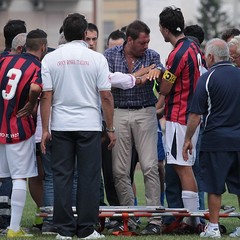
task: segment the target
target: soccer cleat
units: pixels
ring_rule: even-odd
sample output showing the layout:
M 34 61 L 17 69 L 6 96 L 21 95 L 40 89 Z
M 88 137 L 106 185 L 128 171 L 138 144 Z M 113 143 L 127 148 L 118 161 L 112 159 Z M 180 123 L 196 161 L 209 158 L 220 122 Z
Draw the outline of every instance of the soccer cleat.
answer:
M 94 232 L 86 237 L 82 238 L 78 238 L 79 240 L 82 239 L 96 239 L 105 238 L 105 236 L 104 235 L 99 233 L 95 230 L 94 231 Z
M 231 237 L 240 237 L 240 227 L 238 227 L 230 234 L 228 235 Z
M 206 225 L 204 232 L 200 233 L 200 237 L 205 238 L 221 238 L 221 235 L 219 229 L 217 228 L 210 230 L 209 230 L 207 226 L 209 225 Z
M 72 240 L 72 237 L 70 236 L 63 236 L 59 234 L 58 233 L 55 239 L 58 240 Z
M 7 234 L 7 238 L 24 238 L 33 237 L 33 235 L 31 234 L 29 234 L 25 232 L 21 229 L 17 231 L 16 232 L 11 229 L 8 229 Z
M 141 232 L 141 235 L 157 235 L 161 233 L 161 229 L 159 225 L 149 223 Z

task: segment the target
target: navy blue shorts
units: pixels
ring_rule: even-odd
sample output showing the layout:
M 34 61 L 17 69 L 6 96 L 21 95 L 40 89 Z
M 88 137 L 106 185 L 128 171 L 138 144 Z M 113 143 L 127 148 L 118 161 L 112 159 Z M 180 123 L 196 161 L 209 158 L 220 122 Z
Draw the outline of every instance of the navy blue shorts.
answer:
M 226 190 L 225 185 L 228 189 L 228 192 L 233 194 L 240 195 L 240 152 L 208 152 L 200 151 L 200 157 L 199 155 L 200 165 L 200 186 L 201 190 L 205 192 L 219 195 L 224 193 Z

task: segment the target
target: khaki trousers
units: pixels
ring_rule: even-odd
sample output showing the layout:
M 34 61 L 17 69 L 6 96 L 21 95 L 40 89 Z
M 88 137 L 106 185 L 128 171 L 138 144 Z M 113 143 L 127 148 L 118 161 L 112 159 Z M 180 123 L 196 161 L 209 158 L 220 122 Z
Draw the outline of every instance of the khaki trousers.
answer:
M 159 197 L 160 199 L 160 188 L 158 168 L 157 147 L 157 120 L 155 107 L 148 107 L 137 110 L 123 109 L 116 108 L 114 111 L 114 125 L 116 129 L 116 135 L 117 139 L 116 144 L 112 151 L 112 156 L 113 174 L 115 185 L 119 200 L 121 206 L 134 206 L 134 196 L 131 184 L 130 174 L 132 150 L 132 145 L 135 144 L 139 157 L 140 164 L 144 177 L 146 204 L 148 206 L 159 206 L 160 204 Z

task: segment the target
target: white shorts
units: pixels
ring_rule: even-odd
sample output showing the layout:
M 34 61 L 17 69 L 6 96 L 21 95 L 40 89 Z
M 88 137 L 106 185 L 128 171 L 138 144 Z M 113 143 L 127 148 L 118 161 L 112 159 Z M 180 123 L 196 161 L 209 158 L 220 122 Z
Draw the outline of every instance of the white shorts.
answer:
M 33 135 L 32 137 L 24 141 L 18 143 L 12 144 L 0 144 L 0 178 L 10 177 L 13 179 L 24 178 L 28 178 L 33 177 L 38 175 L 37 169 L 36 158 L 35 139 Z
M 199 125 L 197 128 L 192 138 L 192 142 L 193 146 L 192 155 L 189 154 L 188 159 L 187 161 L 184 160 L 182 154 L 182 150 L 184 142 L 185 135 L 187 127 L 187 126 L 174 122 L 166 121 L 166 131 L 165 138 L 166 156 L 167 164 L 174 164 L 184 166 L 193 166 L 195 161 L 196 155 L 196 144 L 198 139 L 199 131 Z

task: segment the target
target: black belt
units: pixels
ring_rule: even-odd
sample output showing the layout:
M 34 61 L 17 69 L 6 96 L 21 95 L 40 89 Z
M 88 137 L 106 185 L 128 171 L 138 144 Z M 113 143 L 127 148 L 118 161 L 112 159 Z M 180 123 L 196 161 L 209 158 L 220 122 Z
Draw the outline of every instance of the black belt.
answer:
M 114 108 L 122 109 L 137 110 L 149 107 L 155 107 L 155 104 L 150 104 L 152 105 L 138 106 L 128 106 L 120 107 L 116 107 Z

